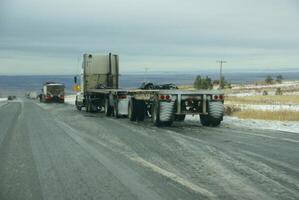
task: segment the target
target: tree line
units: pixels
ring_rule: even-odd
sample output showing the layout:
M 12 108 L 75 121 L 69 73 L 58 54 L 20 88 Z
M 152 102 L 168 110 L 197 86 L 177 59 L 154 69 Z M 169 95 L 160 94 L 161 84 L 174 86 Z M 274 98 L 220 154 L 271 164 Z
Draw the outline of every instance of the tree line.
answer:
M 227 81 L 226 81 L 224 76 L 221 77 L 221 84 L 220 81 L 219 80 L 215 80 L 213 81 L 210 77 L 206 76 L 207 77 L 202 77 L 199 75 L 198 75 L 195 80 L 193 84 L 194 88 L 199 89 L 213 89 L 213 86 L 216 85 L 220 85 L 219 87 L 222 89 L 227 88 L 231 88 L 231 83 Z

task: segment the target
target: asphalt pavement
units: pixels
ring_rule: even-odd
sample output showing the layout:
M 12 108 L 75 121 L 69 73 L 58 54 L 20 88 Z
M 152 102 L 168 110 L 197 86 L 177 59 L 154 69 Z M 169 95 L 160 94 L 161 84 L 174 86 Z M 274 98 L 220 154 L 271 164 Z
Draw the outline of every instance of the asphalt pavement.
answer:
M 202 127 L 199 122 L 175 122 L 172 127 L 154 127 L 150 121 L 132 123 L 126 118 L 117 119 L 105 117 L 103 113 L 92 114 L 76 110 L 74 106 L 63 104 L 45 104 L 30 100 L 22 99 L 0 104 L 0 199 L 22 200 L 61 199 L 123 199 L 127 200 L 140 199 L 151 199 L 155 200 L 164 199 L 225 199 L 229 200 L 236 199 L 299 199 L 299 134 L 278 131 L 251 129 L 223 126 L 215 128 L 209 127 Z

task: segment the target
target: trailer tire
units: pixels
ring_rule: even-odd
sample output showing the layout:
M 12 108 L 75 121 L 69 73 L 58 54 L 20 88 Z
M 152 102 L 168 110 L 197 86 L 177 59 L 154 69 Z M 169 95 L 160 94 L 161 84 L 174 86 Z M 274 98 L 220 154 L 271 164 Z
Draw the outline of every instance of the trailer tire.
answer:
M 82 109 L 83 108 L 79 105 L 77 101 L 75 103 L 77 110 L 81 111 Z
M 115 118 L 120 118 L 118 107 L 118 102 L 116 101 L 115 105 L 114 103 L 113 113 Z
M 223 119 L 224 111 L 224 107 L 223 103 L 219 101 L 214 101 L 216 102 L 209 102 L 208 105 L 208 110 L 209 114 L 207 115 L 200 115 L 200 120 L 203 126 L 211 126 L 215 127 L 220 125 L 220 124 Z
M 209 126 L 210 124 L 210 119 L 208 115 L 200 115 L 200 121 L 203 126 Z
M 85 109 L 86 107 L 85 111 L 88 112 L 89 112 L 89 104 L 87 100 L 85 103 Z
M 171 126 L 173 123 L 173 118 L 172 116 L 171 120 L 167 121 L 161 121 L 160 118 L 160 112 L 161 106 L 159 101 L 157 100 L 155 100 L 152 107 L 152 122 L 153 122 L 155 126 L 159 127 L 164 126 Z
M 86 112 L 92 112 L 91 104 L 88 100 L 86 103 Z
M 152 108 L 152 121 L 155 126 L 159 127 L 163 125 L 164 123 L 163 124 L 160 120 L 160 102 L 156 100 L 157 101 L 154 101 Z
M 97 112 L 97 110 L 96 106 L 92 104 L 93 103 L 89 101 L 87 102 L 86 111 L 92 113 Z
M 145 101 L 141 100 L 135 100 L 135 105 L 136 119 L 139 121 L 144 121 L 146 114 L 146 106 Z
M 75 105 L 77 109 L 77 110 L 81 111 L 82 110 L 82 106 L 79 105 L 77 98 L 77 97 L 76 95 Z
M 185 114 L 183 115 L 175 115 L 175 120 L 178 121 L 184 121 L 186 116 Z
M 128 117 L 130 121 L 136 121 L 137 119 L 137 115 L 136 110 L 135 106 L 136 108 L 136 100 L 132 98 L 129 100 L 128 107 Z
M 105 115 L 107 116 L 111 116 L 113 111 L 113 107 L 111 107 L 109 103 L 109 99 L 107 97 L 105 100 Z
M 82 109 L 82 107 L 77 105 L 76 107 L 78 111 L 81 111 Z

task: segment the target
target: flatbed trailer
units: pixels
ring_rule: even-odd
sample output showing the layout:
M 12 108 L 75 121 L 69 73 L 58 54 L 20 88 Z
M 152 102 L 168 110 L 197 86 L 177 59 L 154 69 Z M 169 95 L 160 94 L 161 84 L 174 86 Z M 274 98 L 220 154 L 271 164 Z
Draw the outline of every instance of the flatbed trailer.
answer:
M 85 106 L 87 112 L 97 112 L 104 111 L 106 116 L 113 116 L 117 118 L 122 117 L 127 117 L 132 121 L 143 121 L 146 117 L 150 117 L 155 125 L 158 126 L 164 125 L 169 126 L 175 121 L 183 121 L 186 115 L 200 115 L 200 121 L 205 126 L 218 126 L 223 119 L 224 107 L 224 96 L 223 92 L 216 90 L 179 90 L 175 89 L 165 90 L 123 89 L 118 89 L 118 74 L 107 74 L 103 73 L 91 74 L 86 74 L 87 71 L 96 71 L 95 69 L 91 70 L 88 67 L 105 68 L 105 66 L 97 65 L 96 62 L 91 65 L 85 64 L 89 62 L 85 59 L 91 59 L 96 56 L 89 54 L 85 54 L 82 67 L 81 84 L 81 93 L 76 98 L 76 106 L 79 111 Z M 112 69 L 111 59 L 112 55 L 110 53 L 108 57 L 109 62 L 106 67 L 108 72 L 114 72 L 118 73 L 118 69 Z M 99 84 L 111 87 L 113 88 L 92 88 Z M 118 63 L 114 61 L 114 67 L 118 67 Z M 91 80 L 101 80 L 105 80 L 101 82 Z M 103 55 L 101 59 L 105 59 Z M 88 76 L 90 80 L 86 80 Z M 109 78 L 111 82 L 108 84 Z M 97 78 L 93 77 L 95 74 Z

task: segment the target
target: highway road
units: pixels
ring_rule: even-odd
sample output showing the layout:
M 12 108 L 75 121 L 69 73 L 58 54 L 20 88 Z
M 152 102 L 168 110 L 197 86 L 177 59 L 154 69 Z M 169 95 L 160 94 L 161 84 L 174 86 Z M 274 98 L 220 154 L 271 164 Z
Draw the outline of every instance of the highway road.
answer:
M 168 200 L 181 199 L 237 199 L 284 199 L 299 199 L 299 134 L 277 131 L 268 131 L 224 126 L 216 128 L 208 127 L 203 127 L 198 123 L 191 122 L 183 123 L 174 123 L 173 127 L 158 128 L 153 126 L 149 120 L 143 123 L 132 123 L 125 119 L 106 118 L 102 113 L 92 114 L 75 110 L 74 106 L 57 104 L 43 104 L 36 101 L 24 100 L 16 100 L 0 106 L 0 199 L 25 200 L 58 199 L 123 199 L 128 200 L 139 199 Z

